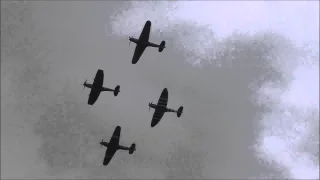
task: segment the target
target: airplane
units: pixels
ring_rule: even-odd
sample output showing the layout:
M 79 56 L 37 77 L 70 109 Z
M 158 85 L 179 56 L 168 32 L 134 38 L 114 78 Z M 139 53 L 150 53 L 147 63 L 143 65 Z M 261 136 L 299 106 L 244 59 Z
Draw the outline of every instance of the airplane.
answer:
M 103 162 L 103 165 L 106 166 L 108 165 L 114 155 L 117 151 L 118 150 L 125 150 L 129 151 L 129 154 L 131 154 L 136 150 L 135 145 L 135 143 L 133 143 L 130 147 L 127 147 L 120 145 L 119 144 L 121 129 L 121 127 L 119 126 L 117 126 L 114 131 L 112 136 L 109 142 L 104 142 L 103 139 L 101 140 L 100 145 L 103 146 L 107 147 L 107 148 Z
M 145 24 L 140 35 L 139 39 L 134 38 L 129 36 L 129 46 L 131 42 L 133 42 L 137 45 L 136 46 L 132 60 L 132 64 L 136 64 L 147 47 L 154 47 L 158 48 L 158 52 L 162 52 L 165 47 L 166 42 L 164 41 L 161 42 L 160 45 L 149 42 L 150 31 L 151 27 L 151 21 L 147 20 Z
M 89 88 L 91 88 L 91 91 L 89 95 L 88 103 L 89 105 L 93 105 L 95 103 L 99 96 L 102 91 L 112 91 L 114 92 L 114 96 L 117 96 L 120 91 L 120 86 L 118 85 L 114 88 L 116 89 L 111 89 L 104 87 L 103 86 L 104 75 L 103 70 L 99 69 L 98 70 L 96 74 L 94 79 L 93 84 L 88 84 L 86 79 L 83 85 L 84 86 L 83 89 L 86 87 Z
M 153 127 L 157 125 L 161 119 L 163 117 L 164 113 L 169 112 L 174 112 L 178 115 L 176 116 L 179 117 L 182 115 L 183 111 L 183 106 L 180 106 L 178 110 L 175 110 L 167 108 L 168 96 L 168 92 L 167 88 L 164 88 L 161 94 L 157 104 L 149 103 L 149 112 L 151 107 L 155 109 L 151 123 L 151 127 Z

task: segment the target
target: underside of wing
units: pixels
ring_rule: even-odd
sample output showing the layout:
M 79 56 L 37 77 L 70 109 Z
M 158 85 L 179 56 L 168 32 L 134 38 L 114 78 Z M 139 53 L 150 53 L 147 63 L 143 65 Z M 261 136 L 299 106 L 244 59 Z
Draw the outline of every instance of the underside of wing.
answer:
M 139 38 L 139 41 L 148 42 L 149 40 L 150 33 L 151 27 L 151 22 L 149 21 L 147 21 L 144 26 Z
M 108 149 L 106 151 L 105 156 L 103 161 L 103 165 L 105 166 L 108 165 L 112 158 L 116 152 L 117 150 L 113 147 L 108 147 Z
M 114 131 L 110 141 L 110 144 L 117 144 L 118 146 L 119 142 L 121 130 L 121 127 L 119 126 L 117 126 Z
M 158 124 L 162 117 L 163 117 L 164 113 L 164 112 L 159 110 L 155 110 L 154 114 L 153 115 L 151 123 L 151 127 L 153 127 Z
M 98 90 L 92 88 L 90 93 L 89 96 L 88 103 L 89 105 L 93 105 L 96 101 L 98 98 L 100 94 L 100 91 L 96 91 Z
M 159 106 L 166 107 L 167 106 L 168 98 L 168 92 L 166 88 L 165 88 L 162 92 L 158 101 L 157 105 Z
M 136 64 L 142 55 L 146 48 L 147 47 L 137 44 L 136 46 L 132 60 L 132 64 Z
M 103 85 L 104 78 L 104 74 L 103 70 L 99 69 L 98 70 L 94 79 L 93 86 L 98 87 L 102 87 Z

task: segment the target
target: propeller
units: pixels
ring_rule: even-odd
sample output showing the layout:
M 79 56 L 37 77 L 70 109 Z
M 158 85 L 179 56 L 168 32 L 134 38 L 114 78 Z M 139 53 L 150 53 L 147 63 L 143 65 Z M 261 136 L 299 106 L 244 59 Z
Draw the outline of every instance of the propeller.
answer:
M 103 138 L 102 139 L 100 143 L 101 147 L 102 146 Z
M 149 112 L 150 110 L 150 109 L 152 102 L 150 102 L 149 105 Z
M 83 85 L 83 89 L 84 89 L 87 82 L 87 79 L 86 79 Z

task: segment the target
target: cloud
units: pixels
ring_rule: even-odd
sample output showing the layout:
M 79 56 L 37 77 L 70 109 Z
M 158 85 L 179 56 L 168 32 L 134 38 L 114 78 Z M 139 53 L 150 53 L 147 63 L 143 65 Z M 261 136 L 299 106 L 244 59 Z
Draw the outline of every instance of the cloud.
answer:
M 6 72 L 2 74 L 2 81 L 11 87 L 1 93 L 5 99 L 2 108 L 20 109 L 9 114 L 1 115 L 6 128 L 15 119 L 12 131 L 0 132 L 9 139 L 5 142 L 8 149 L 18 147 L 30 147 L 28 154 L 21 164 L 33 164 L 40 161 L 38 168 L 25 170 L 26 165 L 13 172 L 7 171 L 7 176 L 15 176 L 17 172 L 31 178 L 47 176 L 45 178 L 138 178 L 244 178 L 268 175 L 272 172 L 277 178 L 282 177 L 256 159 L 253 146 L 257 138 L 255 132 L 261 133 L 264 139 L 264 130 L 256 129 L 256 124 L 260 124 L 259 117 L 272 108 L 274 101 L 268 101 L 266 106 L 261 107 L 255 102 L 258 86 L 267 83 L 280 82 L 281 88 L 271 89 L 271 92 L 280 92 L 287 84 L 287 77 L 294 77 L 289 71 L 287 75 L 281 75 L 282 69 L 276 69 L 275 57 L 284 60 L 296 51 L 294 45 L 281 36 L 274 33 L 237 33 L 227 34 L 225 39 L 203 23 L 195 24 L 188 23 L 188 19 L 182 16 L 175 20 L 178 11 L 183 12 L 183 6 L 178 3 L 125 3 L 101 2 L 87 3 L 48 2 L 44 3 L 31 3 L 32 20 L 21 25 L 19 36 L 13 35 L 15 41 L 7 40 L 8 51 L 17 49 L 16 43 L 32 34 L 37 35 L 34 39 L 32 51 L 13 51 L 2 59 L 2 66 Z M 130 62 L 134 48 L 127 46 L 127 35 L 137 36 L 147 18 L 153 22 L 151 38 L 155 43 L 165 39 L 169 46 L 161 54 L 151 48 L 146 50 L 138 64 L 134 67 Z M 156 100 L 164 87 L 169 89 L 169 107 L 175 108 L 181 105 L 185 106 L 184 115 L 178 120 L 174 114 L 166 114 L 157 128 L 150 129 L 151 112 L 147 111 L 147 102 Z M 120 142 L 126 146 L 135 141 L 138 150 L 131 156 L 124 152 L 117 152 L 109 167 L 100 167 L 105 151 L 98 143 L 102 138 L 109 139 L 116 125 L 121 125 L 123 130 Z M 98 67 L 104 70 L 106 87 L 122 86 L 118 97 L 108 93 L 101 94 L 95 106 L 87 106 L 88 90 L 83 90 L 81 85 L 86 77 L 90 83 Z M 21 133 L 25 138 L 20 144 L 10 145 L 9 141 L 15 141 L 9 133 Z M 196 68 L 185 62 L 186 58 L 192 64 L 194 59 L 200 60 L 203 68 Z M 28 30 L 33 33 L 22 33 L 32 22 L 37 28 Z M 11 152 L 13 157 L 22 152 L 23 148 Z M 2 156 L 8 155 L 10 151 L 3 151 Z M 39 52 L 49 52 L 38 57 Z M 19 126 L 24 126 L 25 131 L 20 131 Z M 211 42 L 202 42 L 209 38 Z M 281 53 L 287 45 L 285 53 Z M 253 7 L 251 14 L 256 12 Z M 277 98 L 278 93 L 271 97 Z M 152 5 L 154 9 L 147 10 Z M 40 173 L 35 175 L 35 169 Z M 120 7 L 124 9 L 115 10 Z
M 270 96 L 275 98 L 271 101 L 274 105 L 271 112 L 264 115 L 263 118 L 264 127 L 261 145 L 259 148 L 262 153 L 270 158 L 275 162 L 279 164 L 283 167 L 290 177 L 298 179 L 305 178 L 309 178 L 311 179 L 319 177 L 319 163 L 318 159 L 319 149 L 319 136 L 318 132 L 319 122 L 319 106 L 318 101 L 314 101 L 318 96 L 319 89 L 318 80 L 318 77 L 314 75 L 319 73 L 319 69 L 314 67 L 306 67 L 300 66 L 294 71 L 293 78 L 287 90 L 283 91 L 276 87 L 272 87 L 273 90 L 264 92 L 261 96 Z M 268 92 L 275 92 L 273 93 L 266 93 Z
M 280 112 L 275 115 L 265 114 L 262 122 L 271 121 L 270 126 L 275 126 L 276 121 L 282 121 L 283 118 L 288 119 L 278 129 L 278 140 L 286 137 L 293 133 L 294 137 L 300 137 L 304 140 L 294 139 L 290 140 L 296 143 L 311 144 L 310 140 L 303 138 L 309 133 L 313 134 L 306 125 L 317 123 L 317 121 L 309 122 L 302 122 L 305 120 L 299 120 L 300 124 L 296 124 L 297 118 L 304 118 L 300 114 L 311 108 L 318 107 L 318 96 L 319 88 L 317 76 L 318 72 L 318 66 L 313 64 L 302 68 L 302 64 L 314 61 L 319 52 L 314 50 L 319 46 L 315 43 L 318 39 L 317 27 L 319 26 L 318 14 L 319 10 L 315 3 L 297 2 L 290 3 L 280 2 L 271 3 L 267 2 L 232 2 L 232 6 L 224 2 L 183 2 L 179 3 L 171 3 L 175 5 L 175 10 L 168 13 L 162 13 L 162 23 L 170 22 L 171 26 L 169 25 L 162 26 L 160 31 L 172 31 L 173 27 L 172 24 L 177 24 L 190 21 L 194 24 L 200 24 L 209 26 L 214 32 L 216 38 L 226 38 L 236 30 L 253 33 L 260 31 L 272 30 L 286 36 L 295 41 L 294 43 L 301 47 L 301 45 L 307 42 L 313 49 L 307 53 L 293 49 L 293 44 L 291 45 L 282 42 L 276 51 L 278 56 L 275 60 L 271 58 L 274 68 L 278 68 L 282 72 L 282 76 L 289 80 L 284 84 L 285 80 L 279 84 L 271 83 L 265 83 L 261 89 L 265 92 L 273 92 L 264 96 L 260 94 L 260 98 L 267 96 L 273 100 L 271 101 L 264 99 L 264 104 L 272 107 L 273 111 L 279 111 L 276 104 L 280 102 L 282 108 L 295 107 L 295 114 L 288 117 L 287 113 Z M 290 171 L 289 176 L 298 178 L 309 177 L 308 174 L 298 170 L 297 167 L 303 168 L 306 172 L 310 171 L 309 175 L 313 178 L 317 177 L 317 172 L 308 158 L 308 151 L 300 155 L 306 157 L 298 161 L 295 166 L 291 166 L 289 161 L 277 162 L 283 165 Z M 207 46 L 215 46 L 215 52 L 221 51 L 221 47 L 216 46 L 217 43 L 197 44 L 198 48 L 192 47 L 192 54 L 200 54 L 201 56 L 213 50 Z M 141 4 L 146 5 L 150 4 L 140 3 L 139 5 L 134 4 L 132 9 L 126 12 L 121 22 L 133 21 L 142 14 L 134 15 L 133 11 L 139 11 Z M 191 40 L 184 34 L 178 37 L 186 41 L 182 44 L 188 44 L 189 47 L 182 46 L 186 50 L 196 44 L 196 37 L 205 34 L 202 30 L 201 33 L 193 33 Z M 265 151 L 271 150 L 273 146 L 267 143 L 270 139 L 268 135 L 263 136 L 263 138 Z M 117 20 L 114 27 L 118 29 L 113 31 L 122 34 L 126 34 L 122 31 L 118 31 L 119 24 L 126 25 L 126 23 L 119 23 Z M 273 144 L 287 144 L 288 139 L 280 141 L 274 139 Z M 274 132 L 274 128 L 266 126 L 265 131 L 270 132 Z M 144 16 L 148 10 L 154 11 L 154 7 L 148 6 L 144 12 Z M 277 37 L 270 42 L 280 42 L 282 37 Z M 275 152 L 268 155 L 275 158 L 280 156 Z M 318 115 L 313 116 L 307 118 L 317 119 Z M 270 41 L 270 36 L 263 41 Z M 159 9 L 167 9 L 158 5 Z M 211 57 L 218 53 L 210 53 Z M 194 62 L 199 61 L 193 56 Z M 281 10 L 275 12 L 274 8 Z M 153 29 L 158 29 L 157 24 Z M 287 91 L 282 92 L 284 87 Z M 169 6 L 165 2 L 163 5 Z M 296 153 L 295 151 L 288 154 Z M 126 16 L 130 11 L 130 15 Z M 311 54 L 315 54 L 312 58 Z

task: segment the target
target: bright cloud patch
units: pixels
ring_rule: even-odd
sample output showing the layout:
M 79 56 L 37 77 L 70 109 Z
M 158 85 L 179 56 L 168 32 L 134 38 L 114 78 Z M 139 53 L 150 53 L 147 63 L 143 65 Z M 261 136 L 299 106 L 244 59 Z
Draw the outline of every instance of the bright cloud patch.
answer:
M 265 158 L 271 158 L 271 161 L 283 166 L 290 177 L 300 179 L 312 179 L 319 178 L 319 164 L 317 155 L 313 155 L 311 152 L 319 153 L 319 135 L 318 128 L 311 128 L 314 127 L 319 127 L 319 72 L 319 68 L 315 67 L 306 67 L 300 66 L 295 69 L 293 75 L 293 79 L 290 84 L 288 89 L 282 92 L 282 91 L 274 87 L 261 88 L 263 89 L 262 96 L 269 96 L 274 97 L 271 103 L 275 104 L 272 108 L 272 112 L 265 115 L 263 121 L 263 129 L 259 149 Z

